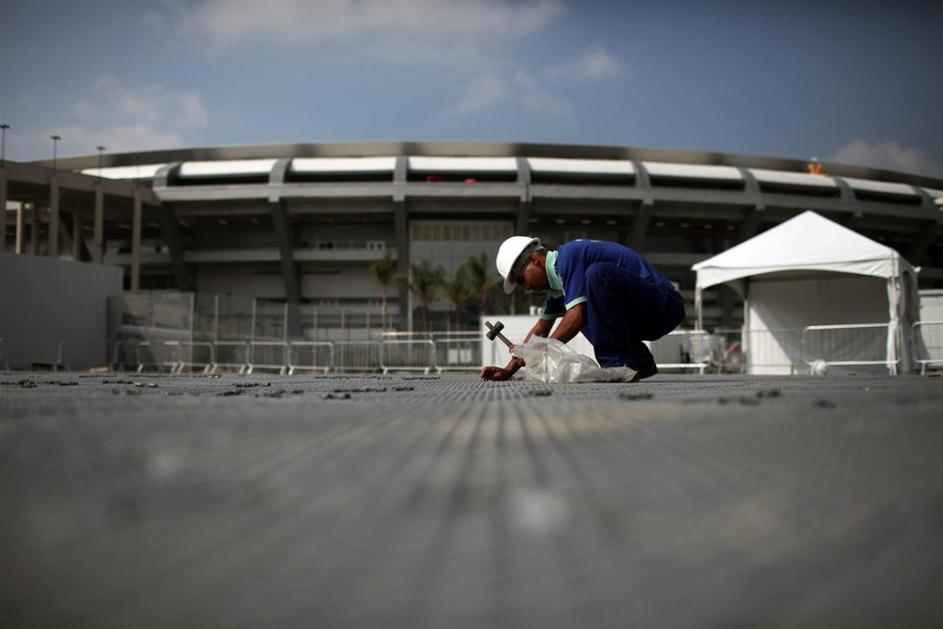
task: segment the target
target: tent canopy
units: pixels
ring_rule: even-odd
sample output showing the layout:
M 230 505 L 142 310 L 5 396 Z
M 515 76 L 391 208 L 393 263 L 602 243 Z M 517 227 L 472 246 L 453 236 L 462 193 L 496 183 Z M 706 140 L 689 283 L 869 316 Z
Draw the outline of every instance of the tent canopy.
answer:
M 807 211 L 755 237 L 713 257 L 693 265 L 692 269 L 697 272 L 697 285 L 699 289 L 752 276 L 789 271 L 826 271 L 886 278 L 896 277 L 904 270 L 911 270 L 909 265 L 896 251 L 829 220 L 811 211 Z

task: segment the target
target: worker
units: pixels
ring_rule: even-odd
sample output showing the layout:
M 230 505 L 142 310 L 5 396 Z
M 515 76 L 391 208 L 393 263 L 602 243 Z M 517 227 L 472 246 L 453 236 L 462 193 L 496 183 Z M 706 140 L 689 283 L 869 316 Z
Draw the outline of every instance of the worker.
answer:
M 557 318 L 563 318 L 551 337 L 565 343 L 581 332 L 593 346 L 597 362 L 603 367 L 628 367 L 636 371 L 635 381 L 655 375 L 658 370 L 652 354 L 643 342 L 657 340 L 677 327 L 685 317 L 683 298 L 675 286 L 633 249 L 619 243 L 593 240 L 576 240 L 562 244 L 557 251 L 548 251 L 537 237 L 513 236 L 501 243 L 496 260 L 497 269 L 503 280 L 504 293 L 511 294 L 519 283 L 528 292 L 546 292 L 546 299 L 539 319 L 525 338 L 525 343 L 533 336 L 548 337 Z M 524 365 L 523 359 L 514 356 L 505 367 L 484 366 L 480 373 L 481 380 L 507 380 Z

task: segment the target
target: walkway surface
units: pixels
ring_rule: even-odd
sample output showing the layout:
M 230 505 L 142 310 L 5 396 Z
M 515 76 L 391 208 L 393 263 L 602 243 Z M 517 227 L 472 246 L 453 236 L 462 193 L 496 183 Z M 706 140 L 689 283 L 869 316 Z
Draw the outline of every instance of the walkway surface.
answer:
M 427 628 L 497 627 L 922 627 L 943 625 L 943 379 L 857 376 L 771 378 L 661 375 L 645 383 L 541 386 L 525 382 L 481 383 L 470 375 L 434 377 L 191 376 L 0 373 L 0 608 L 4 627 L 199 628 L 378 627 Z

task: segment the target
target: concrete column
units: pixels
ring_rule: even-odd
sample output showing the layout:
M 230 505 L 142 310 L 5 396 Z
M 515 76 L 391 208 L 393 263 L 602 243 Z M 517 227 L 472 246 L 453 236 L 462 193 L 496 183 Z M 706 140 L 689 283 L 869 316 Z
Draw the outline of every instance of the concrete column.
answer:
M 7 201 L 8 199 L 6 173 L 4 167 L 0 166 L 0 253 L 5 252 L 6 238 L 7 216 Z
M 77 262 L 82 260 L 82 218 L 80 208 L 75 207 L 73 211 L 72 216 L 72 259 Z
M 133 195 L 132 247 L 131 280 L 131 292 L 138 292 L 140 289 L 140 270 L 142 207 L 140 188 L 136 186 Z
M 397 254 L 397 271 L 403 279 L 398 283 L 399 323 L 399 331 L 410 331 L 410 293 L 406 280 L 410 271 L 409 238 L 409 222 L 406 201 L 394 201 L 394 230 Z
M 94 212 L 94 242 L 92 254 L 92 261 L 97 264 L 101 264 L 103 259 L 103 252 L 104 248 L 103 237 L 104 207 L 104 197 L 101 182 L 97 182 L 95 189 Z
M 30 255 L 38 256 L 39 246 L 40 218 L 39 216 L 40 209 L 34 205 L 31 211 L 30 249 Z
M 59 189 L 57 179 L 54 174 L 50 181 L 49 198 L 50 196 L 50 205 L 48 231 L 48 239 L 47 256 L 55 258 L 59 255 L 59 243 L 58 239 L 59 231 Z
M 23 214 L 24 210 L 24 205 L 21 201 L 18 205 L 16 213 L 16 225 L 15 248 L 15 253 L 19 255 L 23 253 L 23 240 L 24 218 Z

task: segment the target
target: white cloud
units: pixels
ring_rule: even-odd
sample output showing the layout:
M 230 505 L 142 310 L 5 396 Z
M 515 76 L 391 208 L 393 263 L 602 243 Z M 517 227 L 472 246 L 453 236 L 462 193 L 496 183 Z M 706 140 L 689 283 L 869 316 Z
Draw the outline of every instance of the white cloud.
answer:
M 937 164 L 923 151 L 916 148 L 906 147 L 895 141 L 871 142 L 859 138 L 851 141 L 838 149 L 829 156 L 830 160 L 842 163 L 935 176 L 943 176 L 943 168 Z
M 559 115 L 571 113 L 572 109 L 570 104 L 558 98 L 545 89 L 533 75 L 523 71 L 517 71 L 514 76 L 514 83 L 518 90 L 519 99 L 525 110 L 536 113 L 551 114 Z
M 110 153 L 161 149 L 185 146 L 184 138 L 179 132 L 171 130 L 163 131 L 144 124 L 113 125 L 102 128 L 88 128 L 77 125 L 71 125 L 49 130 L 47 136 L 56 133 L 62 137 L 61 154 L 93 154 L 97 145 L 104 145 Z
M 62 136 L 60 155 L 93 153 L 96 145 L 105 145 L 109 152 L 118 152 L 167 148 L 185 145 L 185 131 L 206 126 L 207 112 L 201 96 L 197 91 L 169 89 L 161 85 L 128 86 L 114 77 L 102 76 L 75 94 L 67 107 L 73 120 L 63 126 L 23 135 L 28 153 L 43 155 L 51 153 L 49 135 L 56 134 Z
M 479 111 L 495 105 L 505 100 L 508 92 L 506 85 L 499 77 L 484 75 L 476 78 L 467 83 L 459 100 L 449 109 L 450 113 L 462 115 Z
M 304 2 L 289 0 L 271 0 L 267 2 L 231 2 L 227 0 L 205 0 L 184 12 L 178 19 L 180 33 L 206 42 L 218 52 L 245 43 L 259 43 L 311 49 L 342 48 L 348 55 L 365 56 L 385 62 L 411 63 L 422 62 L 443 65 L 460 65 L 495 58 L 499 44 L 542 30 L 562 10 L 558 0 L 536 0 L 528 2 L 501 0 L 340 0 L 329 2 Z
M 597 44 L 575 59 L 569 60 L 548 68 L 546 72 L 547 76 L 553 79 L 571 79 L 595 82 L 619 78 L 627 75 L 627 69 L 624 63 L 606 51 L 602 45 Z

